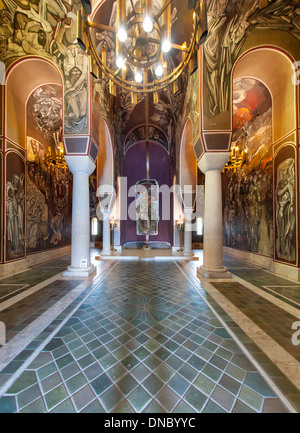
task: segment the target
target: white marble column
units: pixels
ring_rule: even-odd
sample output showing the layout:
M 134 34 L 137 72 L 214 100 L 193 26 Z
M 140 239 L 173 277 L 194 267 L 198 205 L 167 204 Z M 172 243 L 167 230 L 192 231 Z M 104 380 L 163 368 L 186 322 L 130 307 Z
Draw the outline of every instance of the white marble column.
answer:
M 223 265 L 223 227 L 222 204 L 222 196 L 221 173 L 230 155 L 228 152 L 216 152 L 214 153 L 206 153 L 200 160 L 198 165 L 200 169 L 205 175 L 205 198 L 204 221 L 204 241 L 203 264 L 197 271 L 200 276 L 213 279 L 218 278 L 231 278 L 231 275 Z
M 188 256 L 193 256 L 192 245 L 192 224 L 193 212 L 193 208 L 185 208 L 184 211 L 185 222 L 184 227 L 184 246 L 183 255 Z
M 101 253 L 101 255 L 111 255 L 111 246 L 110 227 L 110 216 L 112 209 L 106 208 L 108 209 L 101 209 L 101 211 L 103 215 L 103 247 Z
M 96 272 L 96 268 L 90 263 L 90 213 L 89 190 L 89 176 L 95 171 L 95 165 L 88 156 L 74 156 L 66 155 L 65 159 L 69 168 L 73 175 L 73 191 L 72 214 L 72 238 L 71 261 L 71 265 L 62 275 L 66 277 L 87 277 Z

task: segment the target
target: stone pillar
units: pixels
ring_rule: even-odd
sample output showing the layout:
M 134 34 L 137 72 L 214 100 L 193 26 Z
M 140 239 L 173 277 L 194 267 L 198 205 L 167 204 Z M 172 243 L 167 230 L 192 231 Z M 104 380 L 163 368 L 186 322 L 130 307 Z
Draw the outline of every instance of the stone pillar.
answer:
M 101 209 L 101 211 L 103 215 L 103 248 L 101 252 L 101 255 L 111 255 L 111 248 L 110 229 L 110 216 L 112 209 L 106 208 L 108 209 Z
M 71 265 L 62 275 L 66 277 L 87 277 L 96 272 L 96 268 L 90 263 L 90 214 L 89 191 L 89 176 L 95 171 L 95 165 L 91 159 L 87 156 L 74 156 L 66 155 L 65 159 L 69 168 L 73 175 L 73 191 L 72 214 L 72 238 Z
M 223 228 L 222 205 L 222 196 L 221 173 L 230 155 L 230 152 L 218 152 L 214 153 L 206 153 L 200 160 L 198 165 L 200 169 L 205 175 L 205 198 L 204 221 L 204 243 L 203 266 L 197 269 L 197 274 L 205 278 L 231 278 L 231 275 L 223 265 Z
M 193 256 L 192 245 L 192 224 L 193 212 L 193 208 L 185 208 L 184 211 L 185 222 L 184 227 L 184 246 L 183 255 L 188 256 Z

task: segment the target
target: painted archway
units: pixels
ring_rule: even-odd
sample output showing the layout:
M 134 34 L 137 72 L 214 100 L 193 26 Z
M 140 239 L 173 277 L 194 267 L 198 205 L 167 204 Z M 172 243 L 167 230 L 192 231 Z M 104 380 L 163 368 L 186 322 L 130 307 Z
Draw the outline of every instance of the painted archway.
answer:
M 121 243 L 123 245 L 129 242 L 146 242 L 146 236 L 137 235 L 136 221 L 131 218 L 133 208 L 135 199 L 134 189 L 137 182 L 147 179 L 147 160 L 149 163 L 149 178 L 157 181 L 160 188 L 163 187 L 171 188 L 172 184 L 172 169 L 170 161 L 170 156 L 165 147 L 156 142 L 149 141 L 149 160 L 147 154 L 147 146 L 145 141 L 141 141 L 136 143 L 130 147 L 124 155 L 123 166 L 123 176 L 127 181 L 127 187 L 124 193 L 127 194 L 127 218 L 121 222 Z M 149 242 L 162 242 L 172 245 L 172 239 L 173 223 L 172 219 L 173 209 L 173 203 L 170 196 L 167 204 L 164 200 L 164 205 L 169 206 L 170 213 L 165 210 L 163 215 L 163 194 L 160 194 L 159 205 L 159 215 L 160 219 L 158 225 L 158 235 L 149 237 Z
M 27 157 L 30 153 L 27 147 L 27 139 L 28 131 L 27 116 L 28 102 L 31 96 L 40 89 L 52 86 L 61 89 L 62 97 L 62 77 L 58 68 L 51 62 L 42 58 L 28 57 L 13 64 L 7 72 L 6 83 L 4 90 L 4 123 L 3 164 L 2 173 L 6 173 L 2 183 L 3 195 L 2 207 L 3 213 L 3 231 L 6 235 L 7 242 L 2 244 L 2 256 L 5 262 L 21 259 L 32 251 L 27 250 L 27 226 L 28 214 L 33 208 L 27 203 L 29 183 L 27 179 Z M 13 216 L 10 211 L 12 205 L 18 209 L 17 215 Z M 45 165 L 42 153 L 39 162 L 40 168 Z M 62 123 L 62 110 L 58 109 L 57 116 Z M 31 133 L 32 137 L 39 127 L 37 123 L 35 132 Z M 52 246 L 61 246 L 53 241 Z M 47 249 L 43 244 L 41 250 Z M 30 157 L 34 158 L 33 151 Z
M 184 203 L 187 207 L 192 207 L 195 196 L 197 183 L 197 173 L 198 169 L 197 164 L 197 159 L 193 147 L 193 129 L 191 120 L 187 119 L 183 129 L 180 146 L 179 167 L 179 174 L 180 192 L 183 197 Z
M 297 180 L 298 176 L 298 157 L 295 150 L 298 144 L 297 129 L 297 90 L 293 82 L 293 60 L 284 52 L 273 47 L 261 47 L 244 53 L 235 64 L 232 75 L 233 101 L 233 146 L 241 147 L 245 141 L 248 152 L 247 162 L 235 172 L 229 170 L 224 177 L 228 180 L 223 185 L 224 233 L 225 246 L 268 257 L 286 264 L 298 265 L 298 227 L 289 216 L 290 212 L 280 219 L 278 207 L 283 206 L 283 196 L 292 202 L 290 207 L 297 214 L 298 208 Z M 278 226 L 285 219 L 290 221 L 289 240 L 279 240 L 283 230 Z M 244 222 L 244 228 L 239 231 L 238 227 Z

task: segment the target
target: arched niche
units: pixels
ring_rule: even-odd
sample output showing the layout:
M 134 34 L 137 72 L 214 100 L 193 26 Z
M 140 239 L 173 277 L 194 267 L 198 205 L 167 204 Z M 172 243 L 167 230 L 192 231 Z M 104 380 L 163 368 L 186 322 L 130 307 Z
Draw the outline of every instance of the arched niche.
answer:
M 121 244 L 123 245 L 129 242 L 146 242 L 146 236 L 137 235 L 136 221 L 132 219 L 133 214 L 132 210 L 136 208 L 134 202 L 136 197 L 133 191 L 138 181 L 147 179 L 147 166 L 149 163 L 149 178 L 156 181 L 160 188 L 172 187 L 172 167 L 170 161 L 170 156 L 165 147 L 158 143 L 153 141 L 149 141 L 149 155 L 147 151 L 147 145 L 145 141 L 140 141 L 132 145 L 124 155 L 123 164 L 123 177 L 127 179 L 127 184 L 122 193 L 127 195 L 126 209 L 126 217 L 121 222 Z M 173 209 L 173 202 L 170 196 L 170 202 L 167 204 L 167 198 L 161 193 L 159 199 L 159 213 L 160 217 L 158 225 L 158 235 L 149 237 L 149 242 L 160 242 L 172 244 L 172 239 L 173 223 L 172 219 Z M 170 213 L 167 212 L 163 213 L 163 200 L 165 208 L 170 207 Z M 125 206 L 125 202 L 121 207 Z
M 62 85 L 62 79 L 60 71 L 53 63 L 41 58 L 26 58 L 14 64 L 7 74 L 5 90 L 5 122 L 6 138 L 10 139 L 24 148 L 26 148 L 26 107 L 28 98 L 36 88 L 46 84 L 53 84 Z
M 296 130 L 297 108 L 296 89 L 292 80 L 294 70 L 292 66 L 293 62 L 287 55 L 278 49 L 271 47 L 264 47 L 251 50 L 243 54 L 236 63 L 233 69 L 232 80 L 245 77 L 257 79 L 265 84 L 271 93 L 273 101 L 273 139 L 274 143 Z

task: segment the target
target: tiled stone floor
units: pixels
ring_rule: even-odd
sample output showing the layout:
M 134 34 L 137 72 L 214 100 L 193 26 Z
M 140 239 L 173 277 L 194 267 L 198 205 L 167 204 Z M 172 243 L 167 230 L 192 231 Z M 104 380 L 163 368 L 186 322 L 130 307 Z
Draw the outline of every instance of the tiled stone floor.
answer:
M 80 284 L 81 280 L 64 281 L 58 279 L 49 284 L 42 289 L 42 292 L 39 291 L 26 297 L 26 298 L 16 303 L 0 312 L 0 321 L 6 324 L 6 341 L 10 340 L 21 331 L 24 329 L 38 317 L 49 309 L 53 304 L 57 302 L 70 291 Z
M 37 344 L 29 345 L 18 357 L 20 369 L 22 360 L 30 359 L 17 378 L 12 375 L 15 370 L 0 373 L 3 384 L 0 399 L 0 412 L 108 412 L 112 413 L 131 412 L 169 413 L 198 412 L 284 412 L 288 410 L 272 388 L 234 340 L 204 300 L 210 296 L 200 296 L 195 287 L 176 264 L 171 262 L 131 262 L 115 264 L 112 272 L 100 282 L 95 279 L 87 289 L 87 298 L 83 296 L 70 317 L 64 314 L 67 321 L 56 318 L 58 332 L 50 334 L 44 331 Z M 236 332 L 244 343 L 253 344 L 236 326 Z M 229 324 L 230 319 L 219 309 L 220 317 Z M 9 374 L 9 387 L 5 386 L 5 374 Z
M 283 347 L 288 352 L 296 359 L 300 362 L 300 347 L 293 346 L 291 339 L 291 325 L 299 319 L 284 311 L 273 303 L 266 300 L 262 301 L 262 297 L 254 293 L 238 282 L 232 282 L 228 283 L 224 282 L 222 283 L 212 283 L 213 286 L 219 291 L 242 312 L 251 319 L 253 323 L 257 324 L 265 333 L 269 335 Z

